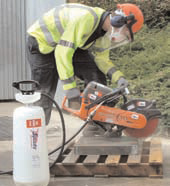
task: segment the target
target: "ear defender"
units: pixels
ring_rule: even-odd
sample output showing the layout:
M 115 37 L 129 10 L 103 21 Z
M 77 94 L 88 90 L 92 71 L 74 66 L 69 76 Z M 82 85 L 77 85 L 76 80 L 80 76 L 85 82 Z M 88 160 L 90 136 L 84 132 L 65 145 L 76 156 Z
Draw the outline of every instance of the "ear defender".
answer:
M 120 15 L 116 15 L 114 16 L 110 16 L 110 21 L 112 26 L 115 27 L 119 28 L 123 26 L 123 25 L 127 23 L 127 20 L 125 16 Z

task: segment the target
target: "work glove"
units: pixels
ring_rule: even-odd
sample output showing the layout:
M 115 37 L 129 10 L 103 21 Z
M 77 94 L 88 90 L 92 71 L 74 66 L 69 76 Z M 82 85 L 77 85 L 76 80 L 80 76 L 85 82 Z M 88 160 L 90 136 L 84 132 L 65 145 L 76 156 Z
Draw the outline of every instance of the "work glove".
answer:
M 123 77 L 121 77 L 117 82 L 118 87 L 124 86 L 127 87 L 128 85 L 128 81 Z
M 66 96 L 68 99 L 68 104 L 69 108 L 76 109 L 76 110 L 79 109 L 81 104 L 80 103 L 80 90 L 77 88 L 73 88 L 66 91 Z

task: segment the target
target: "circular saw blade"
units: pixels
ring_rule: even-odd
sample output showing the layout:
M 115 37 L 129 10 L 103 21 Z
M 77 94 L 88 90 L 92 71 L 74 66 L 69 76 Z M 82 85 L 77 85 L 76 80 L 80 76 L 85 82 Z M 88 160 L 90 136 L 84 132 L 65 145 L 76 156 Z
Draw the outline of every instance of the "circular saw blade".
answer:
M 145 127 L 141 129 L 127 128 L 123 130 L 123 131 L 125 135 L 137 138 L 144 138 L 148 137 L 152 135 L 156 129 L 159 123 L 159 118 L 153 118 L 149 120 L 148 121 Z

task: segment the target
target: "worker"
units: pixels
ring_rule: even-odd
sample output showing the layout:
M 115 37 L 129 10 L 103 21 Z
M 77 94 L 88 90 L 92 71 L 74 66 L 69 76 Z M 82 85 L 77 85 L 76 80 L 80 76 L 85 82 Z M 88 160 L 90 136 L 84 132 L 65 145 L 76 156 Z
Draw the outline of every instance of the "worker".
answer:
M 27 48 L 27 54 L 31 69 L 32 79 L 37 81 L 41 84 L 42 92 L 47 92 L 53 99 L 55 94 L 58 80 L 60 78 L 65 94 L 69 101 L 71 107 L 75 109 L 80 106 L 80 91 L 76 85 L 75 75 L 82 80 L 84 80 L 85 86 L 91 81 L 95 81 L 106 85 L 106 77 L 110 78 L 111 82 L 116 82 L 119 86 L 129 84 L 122 72 L 118 70 L 109 58 L 109 50 L 131 42 L 134 40 L 133 34 L 140 30 L 144 21 L 142 12 L 135 4 L 118 4 L 114 11 L 107 11 L 98 7 L 92 7 L 81 4 L 67 3 L 69 4 L 63 4 L 52 9 L 47 12 L 28 29 Z M 46 122 L 48 124 L 51 115 L 52 103 L 46 98 L 42 96 L 41 100 L 37 104 L 42 106 L 45 112 Z

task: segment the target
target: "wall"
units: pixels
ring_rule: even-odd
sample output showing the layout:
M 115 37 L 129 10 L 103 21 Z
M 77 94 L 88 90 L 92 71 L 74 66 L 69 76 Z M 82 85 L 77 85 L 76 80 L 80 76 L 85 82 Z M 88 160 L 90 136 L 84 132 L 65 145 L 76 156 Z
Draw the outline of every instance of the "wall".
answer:
M 49 9 L 65 2 L 65 0 L 47 0 L 49 1 L 41 0 L 0 0 L 0 41 L 1 45 L 0 50 L 0 100 L 5 100 L 14 99 L 15 90 L 12 86 L 13 81 L 25 80 L 30 78 L 30 71 L 28 63 L 26 62 L 25 51 L 26 30 L 33 22 L 35 20 L 44 12 Z
M 66 2 L 65 0 L 47 0 L 49 1 L 45 0 L 27 0 L 26 4 L 27 10 L 27 27 L 32 24 L 34 20 L 38 19 L 44 12 L 56 6 Z
M 0 0 L 0 41 L 1 45 L 0 50 L 0 100 L 9 99 L 13 99 L 14 92 L 14 88 L 12 88 L 12 82 L 18 80 L 23 79 L 27 77 L 27 73 L 25 65 L 25 39 L 24 35 L 25 31 L 25 0 Z

